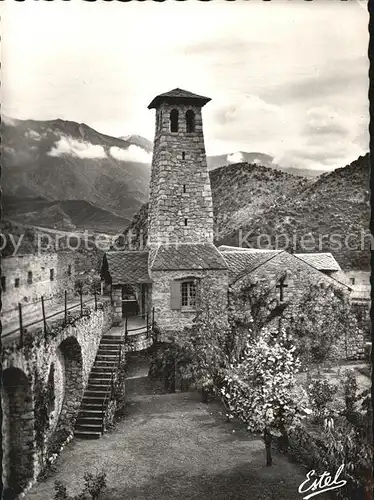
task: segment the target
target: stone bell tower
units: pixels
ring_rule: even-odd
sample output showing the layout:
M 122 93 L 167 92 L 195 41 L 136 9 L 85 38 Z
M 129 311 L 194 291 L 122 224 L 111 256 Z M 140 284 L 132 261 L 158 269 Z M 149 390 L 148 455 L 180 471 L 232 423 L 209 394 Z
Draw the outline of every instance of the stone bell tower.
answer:
M 148 245 L 153 246 L 171 243 L 213 243 L 213 214 L 211 188 L 207 166 L 202 123 L 202 108 L 210 99 L 178 88 L 154 98 L 147 108 L 156 110 L 156 124 L 153 155 L 150 188 L 150 197 L 148 219 Z

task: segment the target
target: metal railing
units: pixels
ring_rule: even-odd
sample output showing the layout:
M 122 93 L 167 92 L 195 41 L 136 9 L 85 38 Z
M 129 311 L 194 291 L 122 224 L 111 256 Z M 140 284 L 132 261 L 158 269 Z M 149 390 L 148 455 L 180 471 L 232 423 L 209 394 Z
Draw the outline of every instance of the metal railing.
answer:
M 101 411 L 102 423 L 102 434 L 104 433 L 105 421 L 105 415 L 107 406 L 107 402 L 113 399 L 115 373 L 119 371 L 122 359 L 122 355 L 123 337 L 125 331 L 125 340 L 127 335 L 127 317 L 125 323 L 125 328 L 122 332 L 119 343 L 118 350 L 116 357 L 115 367 L 112 368 L 111 374 L 110 381 L 108 385 L 102 405 Z M 109 392 L 110 388 L 110 393 Z
M 115 373 L 119 371 L 121 365 L 122 357 L 122 347 L 128 342 L 128 338 L 129 332 L 136 332 L 144 329 L 144 326 L 128 329 L 128 317 L 125 317 L 125 324 L 120 338 L 116 360 L 115 367 L 112 369 L 109 383 L 107 387 L 101 409 L 102 427 L 102 434 L 104 433 L 105 423 L 105 415 L 108 403 L 113 397 L 115 378 Z M 149 313 L 146 314 L 146 328 L 147 340 L 154 327 L 154 308 L 152 308 L 151 322 L 149 322 Z M 138 315 L 136 316 L 130 316 L 133 317 L 144 317 L 144 315 Z
M 8 337 L 18 332 L 20 333 L 20 346 L 22 349 L 24 342 L 24 337 L 25 329 L 43 323 L 43 331 L 45 335 L 48 333 L 48 325 L 47 320 L 63 314 L 64 316 L 64 324 L 67 324 L 68 317 L 67 313 L 75 309 L 80 308 L 80 316 L 83 317 L 83 307 L 88 304 L 94 302 L 94 307 L 96 312 L 98 306 L 96 289 L 94 292 L 94 296 L 84 301 L 82 292 L 79 295 L 79 302 L 71 306 L 67 306 L 69 304 L 67 291 L 65 289 L 64 294 L 64 308 L 47 315 L 45 305 L 46 300 L 52 300 L 50 299 L 45 299 L 42 295 L 40 299 L 41 309 L 41 316 L 37 319 L 25 324 L 22 309 L 22 304 L 18 302 L 18 320 L 19 324 L 17 327 L 6 333 L 1 335 L 1 339 Z M 38 302 L 32 304 L 37 306 Z

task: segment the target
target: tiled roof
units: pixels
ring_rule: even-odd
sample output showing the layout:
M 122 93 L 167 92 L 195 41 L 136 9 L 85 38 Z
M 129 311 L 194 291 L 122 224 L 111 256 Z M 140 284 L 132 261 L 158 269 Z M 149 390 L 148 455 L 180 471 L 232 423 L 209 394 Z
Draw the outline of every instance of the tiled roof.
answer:
M 148 106 L 148 109 L 154 108 L 158 106 L 160 102 L 165 101 L 172 101 L 170 102 L 177 101 L 181 102 L 190 101 L 194 101 L 202 105 L 202 106 L 211 100 L 210 98 L 192 93 L 188 91 L 182 89 L 176 88 L 175 89 L 159 95 L 155 97 L 152 101 Z
M 107 264 L 109 273 L 114 284 L 126 284 L 147 283 L 151 281 L 148 272 L 148 252 L 144 251 L 115 251 L 113 252 L 107 252 L 104 257 L 104 267 L 105 265 L 105 259 Z
M 237 248 L 235 251 L 232 246 L 230 249 L 221 252 L 228 266 L 231 282 L 243 275 L 251 272 L 261 265 L 279 254 L 283 250 L 268 250 L 246 249 Z
M 215 269 L 228 269 L 225 261 L 220 253 L 214 245 L 209 243 L 201 244 L 185 244 L 174 245 L 161 245 L 158 249 L 154 259 L 151 265 L 151 270 L 192 270 Z
M 222 245 L 217 248 L 221 252 L 241 252 L 262 253 L 266 253 L 273 252 L 278 253 L 282 250 L 264 249 L 250 248 Z
M 310 265 L 321 271 L 340 271 L 341 269 L 339 265 L 331 253 L 302 253 L 302 254 L 298 253 L 294 255 Z

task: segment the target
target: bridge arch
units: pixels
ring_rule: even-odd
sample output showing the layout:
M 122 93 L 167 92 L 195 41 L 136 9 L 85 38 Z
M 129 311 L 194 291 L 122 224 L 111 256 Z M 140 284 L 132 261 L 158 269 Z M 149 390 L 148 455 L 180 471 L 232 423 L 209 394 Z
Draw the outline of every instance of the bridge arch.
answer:
M 61 411 L 59 420 L 58 427 L 64 427 L 68 429 L 72 429 L 78 412 L 83 393 L 83 369 L 82 348 L 78 341 L 75 337 L 68 337 L 58 345 L 58 356 L 61 360 L 63 364 L 63 382 L 64 392 Z
M 4 498 L 13 498 L 21 492 L 33 478 L 34 474 L 34 412 L 31 382 L 25 373 L 19 368 L 10 367 L 4 370 L 2 376 L 3 425 L 3 477 L 5 485 Z

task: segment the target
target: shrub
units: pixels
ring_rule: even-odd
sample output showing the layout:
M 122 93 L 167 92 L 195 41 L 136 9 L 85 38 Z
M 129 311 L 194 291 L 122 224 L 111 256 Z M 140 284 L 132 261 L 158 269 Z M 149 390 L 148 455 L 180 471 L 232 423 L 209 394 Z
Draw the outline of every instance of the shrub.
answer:
M 78 495 L 72 496 L 68 494 L 66 486 L 60 481 L 56 480 L 54 484 L 55 493 L 54 500 L 85 500 L 90 498 L 93 500 L 98 500 L 102 492 L 106 486 L 106 473 L 102 471 L 94 475 L 91 473 L 86 472 L 84 475 L 84 480 L 85 484 L 82 490 Z
M 325 379 L 317 378 L 309 384 L 308 389 L 308 393 L 311 405 L 315 413 L 316 419 L 321 421 L 329 416 L 331 412 L 331 410 L 328 405 L 333 402 L 334 396 L 336 392 L 336 386 Z
M 343 382 L 344 386 L 344 393 L 345 407 L 347 414 L 353 413 L 355 408 L 355 404 L 357 400 L 357 391 L 358 389 L 357 378 L 353 370 L 351 370 L 346 372 Z

